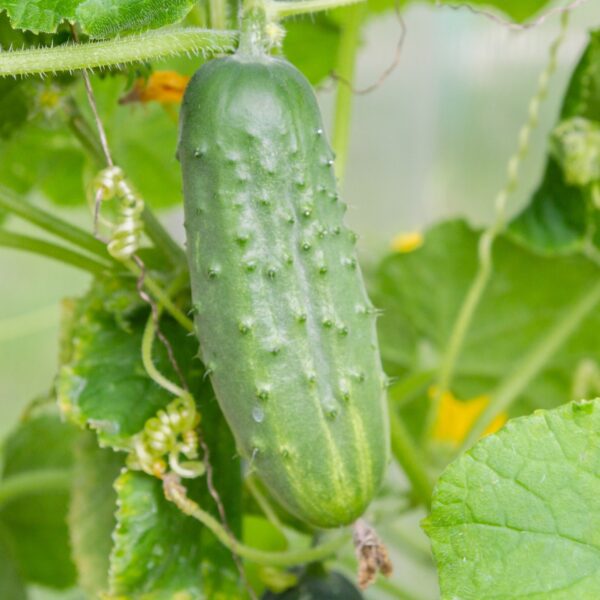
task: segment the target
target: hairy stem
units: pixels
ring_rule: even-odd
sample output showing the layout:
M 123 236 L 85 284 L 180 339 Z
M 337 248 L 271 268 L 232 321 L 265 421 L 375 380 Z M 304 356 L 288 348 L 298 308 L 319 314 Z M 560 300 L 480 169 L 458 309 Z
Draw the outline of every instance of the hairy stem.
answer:
M 479 244 L 479 266 L 478 271 L 464 300 L 442 358 L 435 394 L 428 413 L 426 433 L 431 436 L 443 394 L 450 389 L 454 370 L 470 325 L 493 271 L 493 261 L 492 252 L 494 243 L 498 235 L 504 230 L 506 209 L 510 197 L 518 186 L 520 166 L 528 153 L 530 138 L 539 121 L 540 108 L 548 93 L 550 78 L 556 72 L 558 52 L 564 40 L 569 20 L 569 12 L 563 12 L 561 19 L 561 28 L 559 34 L 550 46 L 548 64 L 539 77 L 536 93 L 529 103 L 527 120 L 519 132 L 517 150 L 508 162 L 506 183 L 497 196 L 495 202 L 496 217 L 493 223 L 481 236 Z
M 478 440 L 492 420 L 502 411 L 507 409 L 518 397 L 554 354 L 568 339 L 597 305 L 600 301 L 600 283 L 596 283 L 591 289 L 586 291 L 554 325 L 534 346 L 524 358 L 519 361 L 519 366 L 502 381 L 491 395 L 489 404 L 473 424 L 460 451 L 466 450 Z
M 336 176 L 342 183 L 345 173 L 350 135 L 353 92 L 353 85 L 356 58 L 360 37 L 360 30 L 366 5 L 358 4 L 350 7 L 345 11 L 345 17 L 340 42 L 335 70 L 338 80 L 332 145 L 336 154 L 335 167 Z
M 105 245 L 84 230 L 52 215 L 48 212 L 38 208 L 6 187 L 0 185 L 0 208 L 19 217 L 24 220 L 63 240 L 71 243 L 105 260 L 109 260 Z
M 79 44 L 66 44 L 50 48 L 45 47 L 0 53 L 0 77 L 5 76 L 28 75 L 109 67 L 119 67 L 127 63 L 163 58 L 180 54 L 201 54 L 205 56 L 222 53 L 232 53 L 236 48 L 237 33 L 230 31 L 214 31 L 196 28 L 177 28 L 175 29 L 159 30 L 102 41 Z
M 72 471 L 65 469 L 40 469 L 9 476 L 0 483 L 0 507 L 5 504 L 26 495 L 39 493 L 54 492 L 68 492 L 72 477 Z
M 166 497 L 177 505 L 181 511 L 199 521 L 209 529 L 225 547 L 239 556 L 258 564 L 275 567 L 286 567 L 318 561 L 331 557 L 346 543 L 351 539 L 350 533 L 346 532 L 320 545 L 302 550 L 277 552 L 270 552 L 247 546 L 234 537 L 209 513 L 205 511 L 194 501 L 187 496 L 184 488 L 178 483 L 173 484 L 165 479 L 164 484 Z
M 271 0 L 265 3 L 265 10 L 270 19 L 275 19 L 327 10 L 341 7 L 365 1 L 363 0 L 284 0 L 280 1 L 276 0 Z
M 392 453 L 404 471 L 412 486 L 414 493 L 418 498 L 426 507 L 430 507 L 432 492 L 432 485 L 425 466 L 425 462 L 404 424 L 393 406 L 389 406 L 389 411 L 391 434 L 391 439 Z
M 26 251 L 42 255 L 62 262 L 89 272 L 96 276 L 104 275 L 112 269 L 110 264 L 100 262 L 86 256 L 82 255 L 67 248 L 32 237 L 14 233 L 0 229 L 0 246 Z

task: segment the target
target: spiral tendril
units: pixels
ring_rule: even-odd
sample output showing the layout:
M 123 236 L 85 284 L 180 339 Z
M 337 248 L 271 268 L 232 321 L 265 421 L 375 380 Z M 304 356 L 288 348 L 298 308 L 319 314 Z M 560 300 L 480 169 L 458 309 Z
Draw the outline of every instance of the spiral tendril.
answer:
M 201 419 L 193 399 L 189 393 L 175 399 L 164 408 L 159 410 L 154 417 L 147 420 L 142 431 L 133 438 L 132 443 L 133 450 L 128 459 L 128 466 L 133 469 L 142 470 L 151 475 L 162 478 L 167 471 L 167 467 L 182 478 L 196 478 L 205 472 L 204 462 L 198 459 L 199 438 L 196 429 Z
M 118 200 L 118 221 L 112 225 L 111 235 L 107 248 L 110 255 L 120 261 L 125 261 L 131 258 L 139 248 L 143 228 L 143 224 L 141 216 L 144 209 L 144 203 L 142 198 L 133 188 L 126 178 L 122 169 L 114 165 L 101 170 L 94 181 L 94 196 L 96 204 L 95 215 L 97 215 L 100 203 L 112 200 Z

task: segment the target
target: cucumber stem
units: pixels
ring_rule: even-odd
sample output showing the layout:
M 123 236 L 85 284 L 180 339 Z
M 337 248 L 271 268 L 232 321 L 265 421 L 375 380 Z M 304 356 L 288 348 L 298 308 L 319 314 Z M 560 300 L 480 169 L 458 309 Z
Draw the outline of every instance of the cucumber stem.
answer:
M 265 55 L 265 39 L 264 32 L 266 21 L 266 16 L 264 8 L 262 4 L 259 0 L 247 0 L 244 4 L 240 18 L 240 34 L 239 45 L 236 55 L 244 57 L 259 57 Z

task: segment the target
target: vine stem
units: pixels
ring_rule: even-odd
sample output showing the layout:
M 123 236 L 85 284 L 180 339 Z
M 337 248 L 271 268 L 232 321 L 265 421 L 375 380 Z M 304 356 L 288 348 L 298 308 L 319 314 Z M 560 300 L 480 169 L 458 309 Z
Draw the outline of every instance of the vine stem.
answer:
M 580 298 L 554 326 L 535 345 L 531 350 L 519 363 L 519 367 L 503 380 L 491 395 L 489 404 L 473 424 L 460 451 L 466 450 L 476 442 L 496 415 L 509 407 L 554 354 L 574 332 L 581 323 L 600 302 L 600 282 L 598 282 Z
M 166 497 L 176 505 L 181 511 L 202 523 L 218 538 L 220 542 L 232 552 L 246 559 L 261 565 L 280 567 L 285 567 L 319 561 L 329 557 L 351 539 L 351 535 L 347 532 L 317 546 L 302 550 L 279 552 L 270 552 L 247 546 L 231 535 L 212 515 L 205 511 L 194 501 L 187 496 L 185 488 L 174 477 L 167 475 L 163 481 L 164 488 Z
M 43 492 L 56 491 L 68 491 L 72 477 L 72 471 L 65 469 L 40 469 L 9 476 L 0 483 L 0 507 L 5 504 L 18 498 L 24 495 Z
M 80 228 L 54 216 L 50 213 L 38 208 L 6 187 L 0 184 L 0 208 L 11 213 L 51 234 L 56 236 L 95 255 L 99 258 L 105 260 L 109 259 L 105 245 L 86 231 Z
M 181 54 L 201 54 L 205 56 L 222 53 L 230 53 L 235 50 L 237 39 L 236 31 L 214 31 L 197 28 L 175 28 L 166 30 L 159 30 L 101 41 L 88 42 L 83 44 L 66 44 L 50 48 L 44 47 L 4 52 L 0 52 L 0 76 L 32 75 L 99 68 L 121 67 L 128 63 L 158 59 Z
M 180 325 L 190 333 L 194 332 L 194 327 L 193 323 L 173 302 L 168 295 L 155 280 L 146 273 L 143 280 L 144 285 L 148 290 Z M 139 266 L 135 264 L 132 260 L 122 262 L 130 272 L 139 278 L 142 272 Z
M 105 274 L 112 269 L 110 264 L 100 262 L 59 245 L 48 242 L 29 236 L 14 233 L 0 229 L 0 246 L 26 251 L 45 256 L 84 270 L 96 276 L 100 276 Z
M 429 476 L 425 467 L 425 462 L 423 458 L 420 454 L 403 422 L 394 409 L 390 404 L 389 411 L 389 416 L 390 424 L 392 453 L 402 468 L 410 482 L 415 494 L 424 505 L 429 508 L 431 504 L 432 490 L 432 485 Z
M 273 0 L 265 2 L 265 10 L 269 19 L 274 19 L 322 11 L 346 6 L 365 1 L 363 0 Z
M 538 124 L 540 108 L 547 95 L 551 77 L 556 70 L 558 52 L 565 38 L 569 19 L 569 12 L 562 12 L 560 32 L 550 47 L 548 64 L 539 77 L 537 89 L 528 106 L 528 119 L 519 132 L 517 150 L 508 162 L 506 183 L 497 196 L 495 202 L 495 221 L 481 236 L 478 249 L 479 259 L 479 267 L 460 309 L 441 362 L 435 394 L 428 413 L 426 431 L 430 438 L 437 416 L 443 393 L 450 388 L 455 367 L 472 320 L 486 288 L 493 270 L 492 248 L 497 237 L 505 228 L 505 216 L 508 200 L 518 185 L 520 167 L 529 150 L 529 144 L 532 133 Z
M 346 11 L 340 41 L 335 71 L 338 79 L 332 145 L 336 154 L 335 167 L 336 175 L 339 181 L 343 181 L 347 160 L 350 132 L 353 92 L 353 83 L 356 58 L 360 37 L 360 31 L 365 9 L 365 4 L 356 4 L 349 7 Z

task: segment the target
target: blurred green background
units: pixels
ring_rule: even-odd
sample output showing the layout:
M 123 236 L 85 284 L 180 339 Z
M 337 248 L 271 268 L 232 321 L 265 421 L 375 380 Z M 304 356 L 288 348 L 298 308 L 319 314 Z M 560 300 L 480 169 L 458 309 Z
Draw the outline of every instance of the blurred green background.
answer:
M 372 93 L 355 97 L 350 151 L 344 194 L 350 206 L 348 221 L 361 236 L 361 249 L 366 260 L 386 249 L 393 234 L 420 229 L 447 216 L 465 215 L 476 224 L 486 223 L 492 215 L 494 197 L 504 181 L 508 158 L 515 149 L 518 130 L 526 117 L 528 103 L 536 88 L 537 77 L 546 64 L 549 45 L 558 33 L 559 19 L 556 15 L 535 29 L 517 33 L 465 10 L 413 6 L 403 14 L 407 32 L 399 65 L 383 85 Z M 81 294 L 86 288 L 88 277 L 78 271 L 35 256 L 2 249 L 0 253 L 0 435 L 4 435 L 14 425 L 27 402 L 50 388 L 56 365 L 58 325 L 61 297 Z M 600 24 L 599 10 L 595 0 L 582 6 L 573 16 L 566 41 L 559 54 L 559 64 L 522 175 L 520 187 L 510 206 L 515 211 L 522 205 L 540 177 L 546 137 L 555 120 L 566 82 L 586 41 L 587 29 Z M 372 84 L 392 61 L 401 28 L 394 15 L 369 21 L 358 63 L 357 88 Z M 181 211 L 177 209 L 163 213 L 165 224 L 182 239 Z M 52 207 L 52 210 L 89 228 L 91 219 L 88 213 Z M 329 126 L 334 94 L 326 88 L 318 91 L 326 121 Z M 435 583 L 428 574 L 419 583 L 434 590 Z M 15 221 L 15 230 L 28 231 Z M 125 107 L 120 110 L 144 110 L 139 107 Z M 411 579 L 421 577 L 413 568 Z

